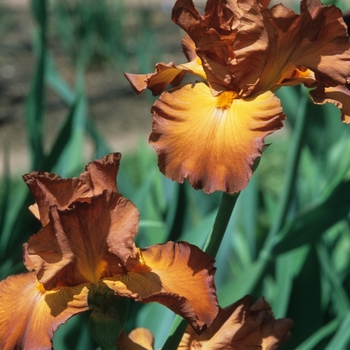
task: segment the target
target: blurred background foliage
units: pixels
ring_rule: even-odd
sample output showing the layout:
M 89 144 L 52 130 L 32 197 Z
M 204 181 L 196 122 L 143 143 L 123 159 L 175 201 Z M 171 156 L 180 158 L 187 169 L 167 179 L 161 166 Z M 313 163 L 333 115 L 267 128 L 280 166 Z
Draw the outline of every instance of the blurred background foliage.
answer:
M 22 137 L 7 133 L 12 124 L 10 109 L 0 109 L 1 155 L 2 171 L 0 175 L 0 279 L 24 271 L 21 245 L 40 228 L 27 209 L 34 200 L 20 178 L 20 172 L 40 170 L 58 173 L 63 177 L 79 175 L 86 163 L 114 151 L 124 151 L 118 178 L 118 190 L 137 205 L 141 215 L 137 245 L 141 247 L 170 240 L 186 240 L 202 248 L 213 223 L 221 197 L 220 192 L 208 196 L 191 188 L 187 183 L 180 185 L 167 180 L 158 170 L 156 156 L 147 143 L 147 135 L 151 129 L 150 108 L 153 98 L 149 95 L 145 98 L 135 96 L 123 78 L 122 72 L 151 72 L 158 61 L 183 63 L 180 47 L 181 31 L 169 20 L 172 2 L 67 0 L 31 0 L 30 5 L 30 27 L 25 29 L 32 34 L 30 42 L 10 43 L 13 28 L 18 25 L 8 13 L 15 10 L 2 5 L 0 11 L 0 37 L 2 44 L 0 93 L 7 99 L 2 99 L 4 106 L 9 99 L 6 82 L 11 74 L 11 65 L 3 60 L 9 57 L 17 57 L 29 52 L 31 59 L 31 73 L 24 99 L 14 100 L 20 107 L 24 118 L 19 123 L 25 123 L 25 142 L 20 150 L 12 149 Z M 216 281 L 220 303 L 223 307 L 250 293 L 256 298 L 263 295 L 271 305 L 276 317 L 289 317 L 293 319 L 292 339 L 281 348 L 302 350 L 315 349 L 350 349 L 350 236 L 349 221 L 350 199 L 350 127 L 341 122 L 339 110 L 332 105 L 316 106 L 312 104 L 304 87 L 282 88 L 278 93 L 288 118 L 283 129 L 268 138 L 269 147 L 264 153 L 259 166 L 248 186 L 241 194 L 216 259 Z M 174 316 L 169 310 L 157 304 L 140 305 L 132 302 L 126 331 L 141 326 L 150 328 L 156 337 L 156 348 L 162 347 Z M 87 314 L 72 318 L 54 336 L 54 349 L 97 349 L 87 331 Z M 103 105 L 116 100 L 119 104 L 99 115 L 91 106 L 96 102 L 96 90 Z M 102 83 L 90 89 L 90 80 L 101 79 Z M 344 0 L 337 4 L 346 11 Z M 129 142 L 132 134 L 136 135 L 136 142 Z M 13 168 L 13 157 L 20 159 Z M 58 105 L 56 116 L 50 114 Z

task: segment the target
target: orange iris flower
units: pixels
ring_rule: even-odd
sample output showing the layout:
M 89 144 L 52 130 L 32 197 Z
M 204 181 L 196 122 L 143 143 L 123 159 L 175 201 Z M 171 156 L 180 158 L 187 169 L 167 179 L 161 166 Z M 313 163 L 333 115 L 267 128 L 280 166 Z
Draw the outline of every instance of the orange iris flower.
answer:
M 138 229 L 139 215 L 137 208 L 117 191 L 116 180 L 121 154 L 115 153 L 89 164 L 79 178 L 63 179 L 57 175 L 40 172 L 35 172 L 25 175 L 24 179 L 36 199 L 36 204 L 30 209 L 42 223 L 43 228 L 24 245 L 24 263 L 30 272 L 12 276 L 0 282 L 0 349 L 51 349 L 51 342 L 55 330 L 72 316 L 89 309 L 89 300 L 94 300 L 94 293 L 113 291 L 114 295 L 133 299 L 142 302 L 159 302 L 183 317 L 200 333 L 212 323 L 218 311 L 217 299 L 215 292 L 213 259 L 196 247 L 185 242 L 169 242 L 140 249 L 135 246 L 134 239 Z
M 323 6 L 319 0 L 302 0 L 300 15 L 280 4 L 268 9 L 269 0 L 207 0 L 204 16 L 199 14 L 191 0 L 177 0 L 172 11 L 172 20 L 188 33 L 182 41 L 183 50 L 189 62 L 180 65 L 158 63 L 154 73 L 144 75 L 126 74 L 135 91 L 140 93 L 147 88 L 155 95 L 162 94 L 152 107 L 153 125 L 150 141 L 157 153 L 160 170 L 172 180 L 182 183 L 186 177 L 194 188 L 209 193 L 218 190 L 234 193 L 244 189 L 252 175 L 255 163 L 262 155 L 265 137 L 281 127 L 285 118 L 280 101 L 273 93 L 281 86 L 302 84 L 313 89 L 310 93 L 312 100 L 318 104 L 330 102 L 342 109 L 342 118 L 345 123 L 350 123 L 350 77 L 350 46 L 347 33 L 347 27 L 343 20 L 341 11 L 334 6 Z M 200 81 L 179 85 L 187 72 L 196 75 Z M 165 92 L 169 84 L 175 87 Z
M 285 318 L 276 320 L 273 316 L 270 306 L 262 297 L 252 305 L 252 300 L 250 296 L 247 296 L 224 309 L 220 308 L 217 316 L 212 325 L 208 328 L 200 335 L 196 334 L 190 327 L 188 327 L 179 345 L 178 350 L 249 350 L 271 350 L 276 349 L 283 343 L 289 339 L 291 335 L 289 331 L 293 324 L 292 320 Z M 154 342 L 153 336 L 147 329 L 141 328 L 137 328 L 127 336 L 123 333 L 118 342 L 119 350 L 137 350 L 141 349 L 154 350 L 153 344 Z

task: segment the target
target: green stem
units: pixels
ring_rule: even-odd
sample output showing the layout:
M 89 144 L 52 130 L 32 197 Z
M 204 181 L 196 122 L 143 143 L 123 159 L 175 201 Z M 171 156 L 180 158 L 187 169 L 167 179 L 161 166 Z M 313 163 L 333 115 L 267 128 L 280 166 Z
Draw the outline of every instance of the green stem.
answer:
M 232 195 L 227 194 L 223 192 L 223 195 L 213 227 L 213 228 L 208 237 L 204 249 L 204 251 L 211 256 L 215 257 L 218 251 L 223 238 L 225 234 L 226 230 L 228 224 L 239 195 L 239 193 Z M 168 337 L 162 348 L 164 350 L 176 350 L 188 325 L 187 321 L 181 317 L 177 315 L 175 318 L 170 330 Z
M 239 196 L 240 191 L 239 193 L 232 195 L 226 194 L 228 193 L 223 193 L 223 195 L 217 215 L 214 223 L 213 228 L 209 235 L 203 250 L 208 254 L 213 257 L 215 257 L 217 253 L 225 233 L 229 221 L 236 203 Z

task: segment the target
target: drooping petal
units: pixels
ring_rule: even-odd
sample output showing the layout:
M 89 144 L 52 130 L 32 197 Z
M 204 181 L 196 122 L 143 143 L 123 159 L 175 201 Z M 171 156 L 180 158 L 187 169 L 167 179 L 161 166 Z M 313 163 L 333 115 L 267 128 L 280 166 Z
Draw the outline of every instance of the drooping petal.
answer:
M 198 333 L 202 331 L 211 324 L 217 313 L 217 301 L 215 293 L 213 259 L 198 248 L 185 242 L 174 243 L 169 242 L 163 245 L 156 245 L 140 250 L 140 263 L 127 273 L 113 279 L 108 278 L 102 281 L 119 295 L 129 297 L 142 302 L 157 302 L 166 306 L 176 313 L 185 318 Z
M 62 211 L 53 206 L 49 210 L 49 223 L 37 234 L 31 237 L 29 241 L 25 246 L 25 264 L 29 270 L 35 270 L 40 282 L 44 284 L 47 290 L 61 284 L 74 285 L 88 281 L 96 284 L 102 276 L 113 276 L 121 273 L 132 264 L 132 258 L 137 255 L 134 243 L 134 238 L 137 232 L 139 217 L 136 207 L 129 201 L 116 192 L 104 191 L 101 195 L 91 198 L 91 203 L 75 202 L 73 207 Z
M 29 273 L 9 277 L 0 282 L 0 348 L 4 350 L 21 349 L 52 349 L 51 341 L 54 333 L 57 328 L 75 314 L 80 313 L 88 309 L 87 297 L 88 293 L 87 285 L 84 284 L 72 287 L 63 287 L 50 291 L 46 291 L 43 286 L 38 282 L 34 273 Z
M 290 335 L 289 330 L 292 326 L 293 322 L 289 319 L 283 319 L 275 320 L 272 314 L 269 306 L 263 298 L 260 298 L 253 306 L 251 297 L 247 296 L 224 309 L 220 308 L 218 315 L 211 326 L 201 335 L 196 334 L 189 326 L 182 339 L 178 349 L 181 350 L 192 350 L 196 349 L 211 350 L 271 350 L 275 349 L 284 342 L 289 339 Z
M 59 175 L 43 172 L 34 172 L 24 175 L 23 178 L 33 194 L 37 203 L 29 208 L 37 218 L 41 220 L 43 226 L 47 225 L 48 221 L 49 209 L 52 205 L 56 205 L 60 209 L 65 209 L 72 203 L 76 201 L 89 201 L 92 196 L 102 193 L 102 191 L 107 189 L 113 191 L 117 191 L 116 182 L 116 176 L 118 172 L 121 155 L 120 153 L 113 153 L 104 157 L 100 160 L 96 160 L 88 164 L 85 172 L 81 174 L 79 178 L 74 178 L 62 179 Z
M 121 334 L 117 342 L 118 350 L 154 350 L 154 338 L 152 334 L 148 329 L 144 328 L 137 328 L 132 331 L 128 336 L 123 331 Z
M 176 65 L 172 62 L 168 64 L 162 63 L 158 63 L 154 73 L 144 74 L 137 74 L 123 73 L 128 80 L 137 94 L 139 94 L 147 88 L 152 91 L 152 95 L 156 96 L 160 94 L 165 91 L 168 85 L 177 86 L 181 83 L 186 73 L 196 74 L 205 79 L 206 77 L 202 66 L 199 58 L 197 56 L 194 60 L 187 63 Z
M 343 122 L 350 125 L 350 85 L 341 85 L 334 87 L 325 88 L 320 85 L 318 87 L 310 92 L 310 96 L 311 96 L 314 103 L 318 104 L 331 103 L 341 109 L 341 117 Z
M 282 127 L 283 115 L 279 99 L 269 92 L 247 99 L 235 99 L 235 95 L 229 91 L 225 92 L 217 97 L 212 96 L 210 90 L 206 84 L 202 83 L 192 84 L 163 93 L 153 106 L 153 130 L 149 140 L 159 156 L 158 164 L 160 169 L 168 178 L 181 183 L 187 178 L 191 185 L 196 189 L 202 189 L 206 194 L 218 190 L 234 193 L 242 190 L 247 184 L 252 174 L 252 168 L 256 159 L 261 156 L 265 136 Z

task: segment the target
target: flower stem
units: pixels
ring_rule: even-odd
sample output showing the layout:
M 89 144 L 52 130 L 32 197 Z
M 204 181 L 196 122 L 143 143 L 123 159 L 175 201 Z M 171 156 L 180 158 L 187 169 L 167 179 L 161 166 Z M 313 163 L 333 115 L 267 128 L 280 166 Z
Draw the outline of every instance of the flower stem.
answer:
M 213 257 L 215 257 L 218 251 L 226 230 L 229 221 L 238 198 L 240 192 L 233 195 L 231 195 L 224 193 L 222 198 L 218 212 L 211 232 L 209 235 L 203 250 L 208 254 Z
M 213 227 L 213 228 L 208 237 L 204 249 L 204 251 L 211 256 L 215 257 L 218 251 L 226 230 L 229 221 L 238 198 L 239 193 L 232 195 L 226 194 L 228 193 L 223 193 L 223 195 Z M 177 315 L 174 320 L 172 325 L 167 339 L 162 348 L 164 350 L 176 350 L 186 329 L 188 324 L 186 320 Z

